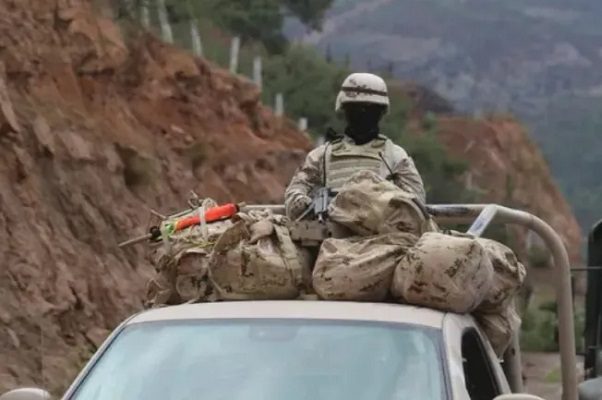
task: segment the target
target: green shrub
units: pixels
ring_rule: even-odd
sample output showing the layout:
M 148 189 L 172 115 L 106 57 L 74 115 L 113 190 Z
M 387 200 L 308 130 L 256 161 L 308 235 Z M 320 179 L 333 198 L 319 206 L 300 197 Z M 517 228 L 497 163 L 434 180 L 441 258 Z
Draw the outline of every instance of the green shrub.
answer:
M 561 373 L 560 369 L 556 368 L 548 373 L 544 378 L 545 382 L 550 383 L 559 383 L 561 380 Z
M 520 337 L 521 351 L 544 352 L 550 352 L 557 351 L 557 345 L 555 342 L 555 316 L 552 312 L 528 309 L 523 317 L 523 320 Z
M 206 144 L 202 142 L 196 142 L 184 150 L 184 156 L 188 159 L 193 170 L 201 166 L 208 156 L 208 150 Z
M 116 149 L 123 163 L 123 176 L 127 187 L 132 188 L 153 184 L 152 183 L 156 180 L 158 173 L 156 162 L 151 158 L 141 155 L 135 149 L 120 146 L 116 146 Z
M 528 252 L 527 257 L 528 262 L 530 266 L 537 268 L 544 268 L 548 266 L 550 258 L 550 253 L 545 249 L 541 247 L 537 246 L 533 246 Z
M 555 337 L 557 326 L 556 315 L 554 311 L 556 306 L 555 302 L 545 302 L 536 309 L 528 309 L 522 319 L 522 323 L 520 337 L 521 350 L 533 352 L 557 352 L 559 349 Z M 585 321 L 585 314 L 583 308 L 576 306 L 574 318 L 574 323 L 577 352 L 583 352 L 583 340 L 582 340 Z

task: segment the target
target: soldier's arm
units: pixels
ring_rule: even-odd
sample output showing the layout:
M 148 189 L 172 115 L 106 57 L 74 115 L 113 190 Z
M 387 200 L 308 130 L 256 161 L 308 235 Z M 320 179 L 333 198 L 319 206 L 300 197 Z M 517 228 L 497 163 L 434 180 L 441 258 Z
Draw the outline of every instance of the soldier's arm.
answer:
M 426 196 L 423 181 L 411 157 L 407 155 L 405 155 L 394 168 L 394 174 L 393 181 L 397 186 L 406 191 L 415 194 L 425 205 L 426 201 Z
M 291 216 L 293 205 L 299 202 L 299 198 L 309 197 L 313 189 L 322 184 L 322 167 L 324 152 L 324 146 L 320 146 L 309 153 L 306 157 L 304 164 L 297 170 L 285 192 L 285 204 L 287 215 Z

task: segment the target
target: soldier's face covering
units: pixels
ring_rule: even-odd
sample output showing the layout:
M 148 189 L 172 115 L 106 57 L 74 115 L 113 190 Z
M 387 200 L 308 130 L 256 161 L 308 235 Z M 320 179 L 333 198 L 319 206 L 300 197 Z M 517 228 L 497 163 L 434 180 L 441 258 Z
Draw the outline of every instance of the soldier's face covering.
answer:
M 345 120 L 346 118 L 347 126 L 345 132 L 348 136 L 352 138 L 356 144 L 364 144 L 372 140 L 378 136 L 379 132 L 379 122 L 384 114 L 385 108 L 382 106 L 376 104 L 366 103 L 348 103 L 344 105 Z

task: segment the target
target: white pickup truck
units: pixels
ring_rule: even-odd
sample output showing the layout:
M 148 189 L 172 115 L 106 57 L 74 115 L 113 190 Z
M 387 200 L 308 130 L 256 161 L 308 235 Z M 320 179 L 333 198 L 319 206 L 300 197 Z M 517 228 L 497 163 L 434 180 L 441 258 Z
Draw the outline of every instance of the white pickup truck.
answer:
M 162 400 L 204 399 L 255 400 L 323 400 L 422 399 L 426 400 L 471 399 L 536 399 L 522 395 L 499 397 L 511 393 L 507 380 L 491 347 L 470 316 L 445 313 L 405 305 L 310 301 L 264 301 L 260 302 L 231 302 L 185 305 L 161 308 L 140 313 L 125 322 L 113 332 L 62 398 L 73 400 L 110 400 L 129 399 Z
M 520 354 L 516 337 L 501 363 L 471 316 L 439 312 L 430 309 L 399 304 L 313 301 L 245 301 L 180 305 L 144 311 L 123 322 L 103 344 L 63 396 L 63 400 L 189 400 L 394 400 L 401 399 L 450 400 L 537 400 L 537 397 L 522 393 Z M 431 206 L 429 210 L 440 222 L 470 222 L 478 216 L 471 229 L 479 235 L 494 218 L 505 223 L 518 223 L 536 231 L 549 246 L 556 264 L 558 281 L 559 326 L 564 400 L 577 400 L 577 383 L 568 258 L 560 238 L 547 224 L 530 214 L 498 206 L 456 205 L 452 206 Z M 50 398 L 47 392 L 39 389 L 18 389 L 0 396 L 0 400 L 41 400 Z

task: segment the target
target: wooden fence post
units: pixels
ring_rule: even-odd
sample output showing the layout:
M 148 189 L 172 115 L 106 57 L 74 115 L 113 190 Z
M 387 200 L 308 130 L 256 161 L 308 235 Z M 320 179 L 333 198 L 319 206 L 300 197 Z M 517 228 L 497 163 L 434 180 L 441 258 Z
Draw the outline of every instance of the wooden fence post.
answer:
M 302 132 L 306 132 L 308 128 L 308 119 L 304 117 L 303 117 L 299 119 L 298 124 L 298 129 Z
M 197 23 L 197 20 L 193 18 L 190 21 L 191 36 L 192 48 L 193 54 L 198 57 L 203 57 L 203 50 L 201 38 Z
M 190 24 L 191 41 L 192 51 L 195 56 L 199 57 L 203 57 L 203 51 L 201 37 L 198 25 L 198 21 L 195 15 L 193 6 L 191 0 L 187 0 L 187 8 Z
M 148 30 L 150 30 L 151 26 L 151 20 L 148 2 L 147 0 L 143 0 L 140 4 L 140 16 L 141 22 L 144 28 Z
M 281 118 L 284 114 L 284 98 L 282 93 L 277 93 L 275 99 L 275 115 Z
M 262 88 L 262 60 L 260 56 L 258 56 L 254 58 L 253 67 L 253 80 L 258 87 L 261 92 Z
M 238 64 L 240 45 L 240 38 L 238 37 L 234 37 L 233 39 L 232 37 L 230 56 L 230 72 L 234 74 L 236 74 L 238 69 Z
M 165 0 L 157 0 L 158 14 L 161 30 L 162 39 L 168 43 L 173 44 L 173 35 L 166 8 L 165 4 Z

